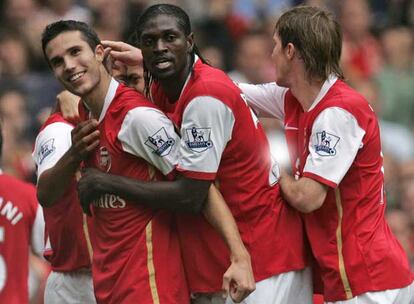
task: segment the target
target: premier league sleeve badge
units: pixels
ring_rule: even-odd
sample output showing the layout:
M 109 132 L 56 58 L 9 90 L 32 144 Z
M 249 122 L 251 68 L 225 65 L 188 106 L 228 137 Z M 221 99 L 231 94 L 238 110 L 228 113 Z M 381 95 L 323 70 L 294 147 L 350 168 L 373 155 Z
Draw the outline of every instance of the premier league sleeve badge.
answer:
M 191 127 L 193 128 L 186 129 L 186 143 L 189 149 L 196 152 L 203 152 L 212 147 L 213 145 L 212 141 L 210 140 L 211 128 L 201 128 Z
M 170 152 L 172 148 L 175 143 L 175 140 L 169 136 L 164 127 L 163 127 L 154 134 L 150 136 L 147 137 L 149 138 L 145 141 L 145 145 L 151 148 L 153 152 L 154 153 L 162 157 L 168 155 Z

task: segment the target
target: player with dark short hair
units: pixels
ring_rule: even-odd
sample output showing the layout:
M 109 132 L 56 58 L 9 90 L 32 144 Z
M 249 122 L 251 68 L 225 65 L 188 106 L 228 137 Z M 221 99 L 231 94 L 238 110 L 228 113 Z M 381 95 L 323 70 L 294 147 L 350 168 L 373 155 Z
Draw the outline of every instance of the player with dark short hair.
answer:
M 301 220 L 297 212 L 288 206 L 281 197 L 278 182 L 278 170 L 273 166 L 266 137 L 261 125 L 244 100 L 242 93 L 223 72 L 206 64 L 198 53 L 188 16 L 180 7 L 167 4 L 150 6 L 138 20 L 136 31 L 144 62 L 147 95 L 170 117 L 181 136 L 179 147 L 179 159 L 176 168 L 180 177 L 171 182 L 143 182 L 95 172 L 80 179 L 80 195 L 82 203 L 86 204 L 107 189 L 116 194 L 123 194 L 146 205 L 161 208 L 174 204 L 178 206 L 190 205 L 196 210 L 202 207 L 211 184 L 216 184 L 228 205 L 236 221 L 243 240 L 251 255 L 257 289 L 242 303 L 310 303 L 312 299 L 312 289 L 309 271 L 306 267 L 306 255 L 302 232 Z M 232 286 L 231 298 L 223 299 L 220 294 L 222 277 L 234 256 L 230 258 L 228 251 L 218 235 L 202 217 L 179 214 L 177 222 L 184 263 L 190 289 L 193 294 L 193 303 L 232 303 L 231 299 L 240 301 L 244 296 L 237 285 Z M 125 43 L 104 41 L 104 45 L 111 48 L 111 56 L 128 64 L 134 64 L 139 50 Z

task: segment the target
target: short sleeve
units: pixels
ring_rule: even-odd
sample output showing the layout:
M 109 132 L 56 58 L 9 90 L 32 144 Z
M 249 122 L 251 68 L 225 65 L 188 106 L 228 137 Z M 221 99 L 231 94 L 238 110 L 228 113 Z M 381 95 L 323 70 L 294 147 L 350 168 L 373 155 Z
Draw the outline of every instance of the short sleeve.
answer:
M 242 90 L 244 96 L 248 104 L 256 113 L 260 117 L 276 118 L 280 120 L 284 120 L 284 103 L 285 95 L 288 89 L 283 87 L 278 86 L 275 82 L 270 83 L 256 85 L 243 83 L 237 83 L 238 87 Z
M 39 134 L 36 139 L 35 144 L 34 150 L 32 156 L 37 166 L 37 178 L 46 170 L 52 168 L 63 155 L 68 151 L 71 146 L 71 132 L 74 126 L 61 122 L 55 122 L 45 127 Z
M 192 178 L 206 180 L 214 180 L 217 172 L 223 151 L 231 138 L 235 119 L 232 110 L 220 100 L 209 96 L 200 96 L 195 98 L 189 103 L 184 111 L 180 133 L 181 137 L 179 159 L 177 170 L 182 172 L 183 175 Z
M 331 107 L 321 112 L 315 120 L 312 129 L 309 145 L 309 152 L 304 169 L 304 176 L 309 177 L 329 186 L 335 188 L 341 181 L 351 166 L 355 158 L 358 151 L 363 145 L 362 140 L 365 134 L 365 130 L 360 127 L 356 118 L 350 112 L 338 107 Z
M 124 151 L 144 159 L 148 162 L 153 165 L 165 175 L 171 173 L 177 164 L 177 157 L 179 141 L 180 140 L 174 129 L 172 122 L 168 119 L 164 113 L 157 109 L 150 107 L 136 107 L 128 112 L 125 117 L 118 135 L 120 141 Z

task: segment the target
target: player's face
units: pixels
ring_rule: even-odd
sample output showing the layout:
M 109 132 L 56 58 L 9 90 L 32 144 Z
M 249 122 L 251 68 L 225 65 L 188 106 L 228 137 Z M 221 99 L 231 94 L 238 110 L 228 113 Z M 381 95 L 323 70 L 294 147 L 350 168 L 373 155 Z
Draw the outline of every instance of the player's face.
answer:
M 276 31 L 273 37 L 274 45 L 273 51 L 271 56 L 274 64 L 275 70 L 275 82 L 280 86 L 287 86 L 286 79 L 287 79 L 288 67 L 288 61 L 285 53 L 285 49 L 283 48 L 281 40 Z
M 138 65 L 134 66 L 128 66 L 127 69 L 127 82 L 129 86 L 134 88 L 138 91 L 141 92 L 145 91 L 144 90 L 145 83 L 144 85 L 143 67 L 141 65 Z
M 141 50 L 143 55 L 144 61 L 146 66 L 153 76 L 160 80 L 169 79 L 175 79 L 179 80 L 187 77 L 186 72 L 190 62 L 190 55 L 193 45 L 193 39 L 191 34 L 187 37 L 178 25 L 175 17 L 167 15 L 159 15 L 148 21 L 144 26 L 140 39 Z
M 60 34 L 50 41 L 46 47 L 45 52 L 48 60 L 53 70 L 55 76 L 63 85 L 67 90 L 74 94 L 82 97 L 88 95 L 96 87 L 100 80 L 100 68 L 103 58 L 103 47 L 100 45 L 93 51 L 88 44 L 83 38 L 81 32 L 77 31 L 69 31 Z

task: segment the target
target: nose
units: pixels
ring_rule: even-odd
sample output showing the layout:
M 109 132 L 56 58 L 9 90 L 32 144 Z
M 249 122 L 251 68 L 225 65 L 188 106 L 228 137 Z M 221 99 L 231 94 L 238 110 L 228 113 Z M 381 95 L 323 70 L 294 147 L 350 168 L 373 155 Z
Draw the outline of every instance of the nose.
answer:
M 64 65 L 65 71 L 70 71 L 74 69 L 76 65 L 75 64 L 75 60 L 73 58 L 67 57 L 65 58 L 64 59 Z
M 163 39 L 158 39 L 155 44 L 154 48 L 154 52 L 165 52 L 167 49 L 165 42 L 164 43 Z

